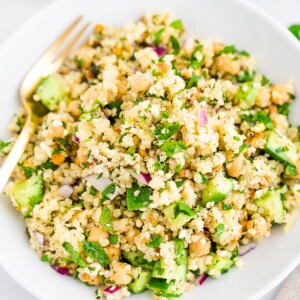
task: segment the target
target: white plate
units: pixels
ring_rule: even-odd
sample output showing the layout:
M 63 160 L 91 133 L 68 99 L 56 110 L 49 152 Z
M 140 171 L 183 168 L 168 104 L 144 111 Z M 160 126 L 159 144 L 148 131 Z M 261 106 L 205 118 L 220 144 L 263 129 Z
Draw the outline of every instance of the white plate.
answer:
M 259 70 L 268 76 L 274 82 L 283 82 L 290 78 L 295 79 L 296 90 L 300 95 L 300 46 L 290 33 L 263 12 L 249 4 L 235 0 L 150 0 L 111 0 L 107 1 L 95 0 L 69 0 L 57 2 L 40 12 L 11 37 L 0 50 L 1 67 L 0 72 L 1 93 L 0 110 L 0 137 L 5 136 L 5 129 L 19 105 L 18 96 L 18 86 L 29 68 L 37 58 L 51 43 L 62 29 L 77 16 L 82 14 L 93 23 L 100 22 L 106 25 L 120 25 L 138 18 L 147 11 L 172 11 L 184 21 L 189 33 L 202 38 L 221 38 L 225 43 L 233 44 L 252 53 L 256 59 Z M 300 221 L 299 219 L 288 234 L 282 233 L 282 227 L 274 228 L 271 237 L 260 244 L 258 248 L 245 257 L 245 267 L 241 269 L 235 268 L 218 280 L 209 279 L 201 286 L 186 294 L 182 299 L 219 299 L 228 300 L 257 299 L 266 293 L 286 277 L 300 261 L 300 245 L 299 241 Z M 52 300 L 71 300 L 94 299 L 94 289 L 70 278 L 58 275 L 45 263 L 40 262 L 39 257 L 30 247 L 26 236 L 24 223 L 19 213 L 14 210 L 8 199 L 3 197 L 0 201 L 0 263 L 15 280 L 39 299 Z M 299 96 L 292 108 L 292 122 L 297 125 L 297 112 L 300 108 Z M 144 295 L 133 296 L 134 300 L 151 299 Z

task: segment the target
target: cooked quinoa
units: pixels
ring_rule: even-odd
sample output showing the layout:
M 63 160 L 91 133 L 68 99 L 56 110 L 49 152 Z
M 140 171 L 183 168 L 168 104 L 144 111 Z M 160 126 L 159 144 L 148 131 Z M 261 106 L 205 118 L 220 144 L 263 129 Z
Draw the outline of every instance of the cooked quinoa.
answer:
M 97 288 L 96 295 L 104 299 L 118 299 L 150 289 L 156 297 L 166 298 L 181 295 L 207 276 L 217 278 L 234 266 L 242 267 L 243 263 L 238 255 L 245 245 L 256 243 L 269 236 L 274 223 L 285 224 L 286 229 L 293 223 L 300 200 L 300 185 L 299 132 L 288 121 L 289 105 L 294 97 L 294 89 L 291 83 L 273 84 L 264 76 L 255 71 L 253 59 L 250 54 L 231 45 L 185 36 L 182 22 L 169 13 L 145 14 L 140 21 L 120 27 L 107 27 L 98 23 L 88 42 L 66 61 L 59 71 L 43 80 L 32 97 L 36 113 L 43 115 L 17 167 L 7 188 L 13 204 L 24 216 L 33 249 L 59 273 L 69 275 Z M 24 115 L 20 112 L 10 127 L 16 138 L 24 122 Z M 2 142 L 1 151 L 6 153 L 10 150 L 11 144 Z

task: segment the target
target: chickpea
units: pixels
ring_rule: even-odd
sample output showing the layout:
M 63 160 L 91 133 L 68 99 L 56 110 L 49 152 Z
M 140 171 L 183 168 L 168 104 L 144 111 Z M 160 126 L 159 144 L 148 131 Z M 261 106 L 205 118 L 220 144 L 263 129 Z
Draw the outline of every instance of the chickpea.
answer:
M 243 165 L 244 159 L 243 155 L 239 155 L 238 157 L 233 158 L 231 162 L 228 164 L 226 166 L 227 171 L 230 176 L 233 177 L 237 178 L 238 177 L 242 174 L 243 170 Z
M 51 139 L 55 138 L 59 138 L 63 136 L 64 128 L 62 125 L 56 126 L 55 126 L 52 124 L 50 124 L 48 128 L 48 132 L 47 137 Z
M 259 214 L 255 214 L 251 217 L 253 218 L 247 222 L 246 227 L 248 231 L 247 232 L 251 237 L 257 240 L 261 240 L 262 239 L 269 234 L 270 228 L 270 226 L 266 219 L 259 215 Z
M 126 232 L 126 239 L 129 244 L 134 244 L 135 238 L 136 237 L 139 235 L 139 231 L 135 229 L 133 229 Z
M 150 88 L 153 83 L 153 80 L 151 76 L 147 74 L 144 74 L 140 72 L 137 72 L 129 77 L 129 81 L 131 89 L 134 92 L 146 91 Z
M 294 92 L 292 85 L 288 84 L 277 84 L 279 85 L 274 85 L 271 89 L 272 102 L 278 105 L 282 105 L 285 103 L 290 101 L 290 94 L 293 94 Z
M 77 118 L 81 115 L 81 111 L 79 105 L 79 101 L 77 100 L 73 100 L 75 101 L 71 101 L 68 106 L 68 110 L 71 114 L 73 117 Z
M 235 60 L 231 54 L 224 54 L 216 58 L 216 66 L 219 71 L 223 73 L 228 73 L 233 75 L 237 75 L 240 70 L 240 65 L 239 61 Z
M 265 107 L 269 106 L 271 103 L 271 94 L 269 89 L 270 88 L 262 87 L 255 101 L 255 105 L 262 108 Z
M 116 262 L 112 264 L 112 274 L 110 278 L 110 280 L 114 282 L 116 286 L 117 285 L 126 285 L 130 283 L 132 279 L 131 273 L 131 269 L 129 270 L 127 270 L 128 265 L 130 269 L 130 265 L 125 264 L 125 263 Z
M 86 162 L 88 158 L 87 153 L 88 155 L 88 151 L 87 147 L 83 146 L 80 146 L 77 152 L 77 160 L 79 164 L 84 163 Z
M 121 255 L 121 249 L 115 246 L 111 245 L 110 245 L 106 247 L 105 250 L 109 259 L 110 259 L 110 261 L 116 260 L 120 260 L 119 259 Z
M 209 253 L 211 247 L 211 243 L 207 236 L 204 233 L 201 232 L 197 233 L 196 233 L 193 235 L 198 237 L 198 240 L 196 242 L 192 242 L 189 246 L 189 251 L 191 255 L 200 256 L 201 256 L 205 255 Z
M 108 239 L 109 237 L 109 236 L 108 232 L 103 230 L 98 227 L 93 227 L 90 232 L 87 240 L 90 242 L 99 242 L 101 240 Z

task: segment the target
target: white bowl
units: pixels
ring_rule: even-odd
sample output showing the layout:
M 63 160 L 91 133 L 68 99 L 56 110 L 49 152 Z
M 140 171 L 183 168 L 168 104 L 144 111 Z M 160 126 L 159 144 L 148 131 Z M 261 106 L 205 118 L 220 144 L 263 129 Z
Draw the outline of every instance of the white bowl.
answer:
M 69 0 L 57 2 L 40 12 L 11 37 L 0 50 L 1 67 L 0 72 L 1 93 L 0 110 L 0 136 L 4 138 L 7 125 L 20 104 L 18 100 L 18 87 L 24 75 L 38 57 L 67 25 L 77 16 L 82 14 L 93 23 L 100 22 L 106 25 L 120 25 L 137 19 L 147 11 L 173 11 L 177 17 L 182 19 L 189 33 L 199 37 L 211 39 L 220 38 L 226 43 L 236 45 L 240 49 L 245 49 L 255 56 L 259 70 L 265 74 L 274 82 L 283 82 L 291 78 L 295 79 L 296 91 L 300 94 L 300 44 L 282 27 L 266 14 L 246 2 L 234 0 L 153 0 L 149 1 L 141 0 L 111 0 L 107 1 L 93 0 Z M 182 299 L 221 299 L 226 300 L 257 299 L 266 293 L 286 277 L 300 261 L 300 245 L 299 241 L 300 221 L 299 219 L 290 232 L 284 235 L 282 227 L 274 228 L 270 238 L 262 242 L 256 250 L 244 257 L 245 267 L 241 269 L 235 268 L 218 280 L 209 279 L 205 284 L 186 294 Z M 15 211 L 7 198 L 2 197 L 0 203 L 0 263 L 9 274 L 21 285 L 39 299 L 52 300 L 71 300 L 95 299 L 94 289 L 68 277 L 58 275 L 46 264 L 41 262 L 38 256 L 30 247 L 26 235 L 24 223 L 19 213 Z M 292 105 L 291 120 L 295 125 L 297 121 L 297 112 L 300 108 L 300 99 Z M 136 299 L 152 299 L 144 294 L 132 297 Z

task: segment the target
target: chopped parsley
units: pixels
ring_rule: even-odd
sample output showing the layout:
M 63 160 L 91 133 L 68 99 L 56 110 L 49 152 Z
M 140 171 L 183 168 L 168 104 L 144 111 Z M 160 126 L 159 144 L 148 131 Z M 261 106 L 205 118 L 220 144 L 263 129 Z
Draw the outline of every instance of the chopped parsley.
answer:
M 110 261 L 105 251 L 98 242 L 93 242 L 83 241 L 82 245 L 85 252 L 90 258 L 99 263 L 105 268 L 106 267 L 110 264 Z
M 195 54 L 200 51 L 203 47 L 202 45 L 197 45 L 194 51 L 191 56 L 190 68 L 191 66 L 194 69 L 199 69 L 201 66 L 204 59 L 204 55 L 202 55 L 202 59 L 200 61 L 196 58 Z
M 0 140 L 0 151 L 4 150 L 5 148 L 9 146 L 12 142 L 5 142 L 2 140 Z
M 64 242 L 63 245 L 64 249 L 70 254 L 73 261 L 78 265 L 83 268 L 87 267 L 87 263 L 86 262 L 83 258 L 80 253 L 76 251 L 70 243 L 66 242 Z
M 237 52 L 236 47 L 233 45 L 228 45 L 230 46 L 225 46 L 222 50 L 218 52 L 216 56 L 219 56 L 223 54 L 229 54 L 229 53 L 233 54 Z
M 163 28 L 159 30 L 155 33 L 154 37 L 154 41 L 153 41 L 155 45 L 158 45 L 159 43 L 164 30 L 164 28 Z
M 181 20 L 179 19 L 174 21 L 169 25 L 175 29 L 180 30 L 184 29 L 183 28 L 183 24 Z
M 300 24 L 296 24 L 292 25 L 289 27 L 289 31 L 300 41 Z
M 109 241 L 111 245 L 116 245 L 118 242 L 118 235 L 114 234 L 109 236 Z
M 102 201 L 104 201 L 111 200 L 111 199 L 108 195 L 115 193 L 116 188 L 115 184 L 112 183 L 107 186 L 105 188 L 102 192 Z
M 151 235 L 151 239 L 150 244 L 149 242 L 146 246 L 149 248 L 155 248 L 159 247 L 162 242 L 162 238 L 163 240 L 162 236 L 161 236 L 157 234 L 153 234 Z
M 282 114 L 287 116 L 289 114 L 290 110 L 290 104 L 288 103 L 284 103 L 284 104 L 280 106 L 281 105 L 277 106 L 278 113 Z
M 151 192 L 151 188 L 147 186 L 140 187 L 138 184 L 133 184 L 131 188 L 127 189 L 126 194 L 126 201 L 128 210 L 139 210 L 139 209 L 147 207 L 152 201 L 150 199 Z
M 225 228 L 224 224 L 220 223 L 216 228 L 215 233 L 216 231 L 216 237 L 219 238 L 220 238 L 220 237 L 223 233 L 225 229 Z
M 54 171 L 55 170 L 59 167 L 50 161 L 48 161 L 44 163 L 39 166 L 39 169 L 43 170 L 50 169 Z
M 41 256 L 41 261 L 44 262 L 49 262 L 50 260 L 48 256 L 48 255 L 45 254 Z
M 151 132 L 158 140 L 167 140 L 178 132 L 180 125 L 176 123 L 172 124 L 167 124 L 158 126 L 155 130 Z
M 191 89 L 193 87 L 197 85 L 198 80 L 200 80 L 201 76 L 197 75 L 194 73 L 193 72 L 192 76 L 189 81 L 187 85 L 187 89 Z
M 29 178 L 34 174 L 35 174 L 37 170 L 36 168 L 32 168 L 24 165 L 25 164 L 19 163 L 18 162 L 18 166 L 22 168 L 24 172 L 26 177 Z
M 209 181 L 207 177 L 201 173 L 200 174 L 202 181 L 202 183 L 207 184 L 209 183 Z
M 89 192 L 90 195 L 95 196 L 96 196 L 97 192 L 97 188 L 96 190 L 92 185 Z
M 264 75 L 263 74 L 261 81 L 261 85 L 264 86 L 270 83 L 270 80 Z
M 172 140 L 170 141 L 165 141 L 161 147 L 161 151 L 166 153 L 167 157 L 169 158 L 173 157 L 173 155 L 187 149 L 188 148 L 183 142 L 179 141 Z
M 165 170 L 167 168 L 167 164 L 164 162 L 157 161 L 152 165 L 153 167 L 156 171 L 161 170 Z
M 222 203 L 222 210 L 231 210 L 232 208 L 232 206 L 228 204 L 224 203 Z
M 79 59 L 76 55 L 75 60 L 76 66 L 81 69 L 83 67 L 84 63 L 85 63 L 83 59 Z
M 173 50 L 173 54 L 176 55 L 179 53 L 180 49 L 180 45 L 177 39 L 173 36 L 172 35 L 170 39 L 172 46 Z

